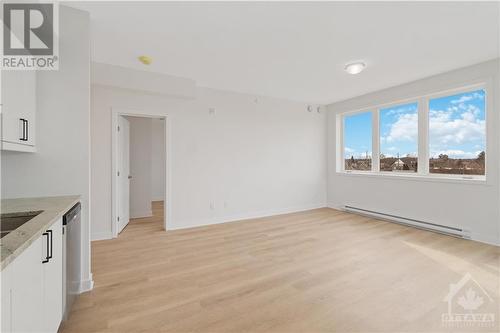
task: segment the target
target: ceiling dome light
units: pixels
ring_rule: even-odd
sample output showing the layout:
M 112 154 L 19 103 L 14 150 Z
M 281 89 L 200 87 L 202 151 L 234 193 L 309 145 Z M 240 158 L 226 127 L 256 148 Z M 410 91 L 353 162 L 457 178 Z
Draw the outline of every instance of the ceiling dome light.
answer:
M 152 62 L 152 58 L 146 55 L 141 55 L 143 56 L 139 56 L 138 59 L 142 64 L 146 65 L 150 65 Z
M 347 64 L 346 65 L 344 69 L 347 73 L 352 74 L 358 74 L 363 71 L 366 67 L 366 64 L 363 62 L 356 62 Z

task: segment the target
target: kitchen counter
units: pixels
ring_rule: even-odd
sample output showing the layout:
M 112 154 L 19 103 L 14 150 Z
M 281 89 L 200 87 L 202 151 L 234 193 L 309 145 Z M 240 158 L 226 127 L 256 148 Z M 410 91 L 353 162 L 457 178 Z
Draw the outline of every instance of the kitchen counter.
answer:
M 31 212 L 42 211 L 41 213 L 0 239 L 0 246 L 1 256 L 0 271 L 2 270 L 35 241 L 45 232 L 47 228 L 60 218 L 80 200 L 80 196 L 60 196 L 58 197 L 22 198 L 18 199 L 7 199 L 1 200 L 0 210 L 1 214 L 10 214 L 20 212 Z

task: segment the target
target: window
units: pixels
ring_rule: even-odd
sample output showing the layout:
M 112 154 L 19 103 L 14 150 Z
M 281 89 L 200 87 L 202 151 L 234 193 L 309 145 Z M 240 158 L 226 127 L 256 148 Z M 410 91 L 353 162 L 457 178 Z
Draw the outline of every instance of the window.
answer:
M 413 173 L 417 172 L 418 160 L 418 110 L 417 103 L 412 103 L 383 109 L 381 109 L 379 114 L 380 130 L 380 171 L 400 172 Z
M 429 173 L 472 175 L 485 175 L 486 128 L 485 113 L 485 90 L 476 90 L 465 93 L 432 99 L 429 102 Z
M 484 180 L 486 175 L 487 144 L 486 139 L 486 108 L 487 102 L 486 85 L 476 85 L 445 94 L 441 93 L 416 97 L 403 102 L 370 107 L 365 111 L 338 116 L 343 147 L 338 146 L 341 152 L 336 156 L 341 159 L 338 171 L 366 171 L 376 174 L 440 177 Z
M 372 112 L 365 112 L 344 117 L 344 150 L 345 170 L 351 170 L 370 171 L 372 168 L 371 153 L 372 155 Z

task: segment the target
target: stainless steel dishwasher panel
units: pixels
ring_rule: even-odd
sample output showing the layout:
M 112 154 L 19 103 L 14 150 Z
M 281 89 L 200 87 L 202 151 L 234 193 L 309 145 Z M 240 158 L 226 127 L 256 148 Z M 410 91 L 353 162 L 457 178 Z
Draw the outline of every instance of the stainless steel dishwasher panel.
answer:
M 63 320 L 67 319 L 73 303 L 80 291 L 81 275 L 81 204 L 77 202 L 63 217 L 63 302 Z

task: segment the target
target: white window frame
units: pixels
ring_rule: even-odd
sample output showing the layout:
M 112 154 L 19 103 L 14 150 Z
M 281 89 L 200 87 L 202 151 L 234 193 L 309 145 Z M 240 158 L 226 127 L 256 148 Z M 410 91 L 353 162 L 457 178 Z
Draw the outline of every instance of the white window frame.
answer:
M 379 177 L 387 177 L 401 179 L 456 182 L 465 183 L 470 183 L 485 184 L 488 177 L 488 159 L 489 155 L 488 150 L 488 126 L 489 128 L 488 115 L 492 98 L 489 96 L 490 84 L 489 80 L 481 80 L 482 81 L 457 86 L 434 93 L 429 93 L 386 103 L 377 104 L 351 111 L 344 112 L 337 114 L 336 123 L 336 130 L 337 152 L 337 173 L 347 175 L 357 175 Z M 474 175 L 434 174 L 429 172 L 429 159 L 430 155 L 429 148 L 429 106 L 430 100 L 470 92 L 476 90 L 484 90 L 485 94 L 485 150 L 486 154 L 485 159 L 485 175 Z M 408 174 L 380 171 L 380 110 L 412 103 L 417 103 L 418 123 L 418 139 L 417 143 L 418 155 L 418 168 L 416 173 Z M 345 170 L 344 131 L 344 117 L 367 112 L 372 112 L 372 171 L 352 170 Z

